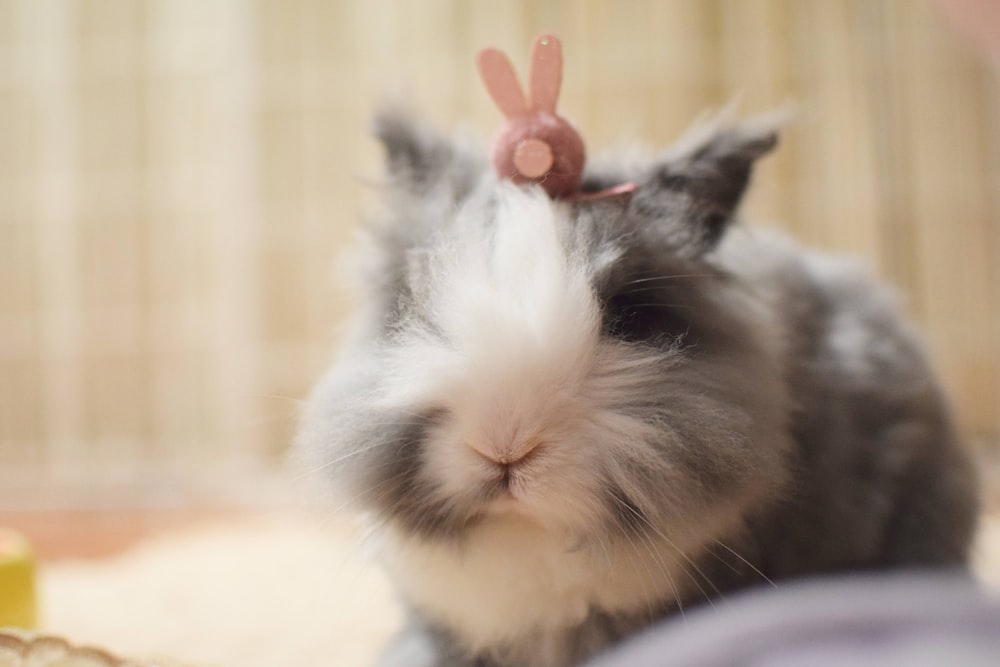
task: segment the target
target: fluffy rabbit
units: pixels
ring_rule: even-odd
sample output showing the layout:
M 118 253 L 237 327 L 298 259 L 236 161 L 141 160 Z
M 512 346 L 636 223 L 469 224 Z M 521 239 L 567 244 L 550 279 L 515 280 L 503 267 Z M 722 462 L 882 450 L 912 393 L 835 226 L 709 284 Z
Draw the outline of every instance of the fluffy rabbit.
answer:
M 880 568 L 961 566 L 966 559 L 977 504 L 972 469 L 956 440 L 943 399 L 913 330 L 901 320 L 892 297 L 849 262 L 806 250 L 775 234 L 732 225 L 755 161 L 776 146 L 775 129 L 764 122 L 704 128 L 658 159 L 584 174 L 584 192 L 631 180 L 639 185 L 633 194 L 594 200 L 554 201 L 538 186 L 498 182 L 485 157 L 397 113 L 380 117 L 376 130 L 387 152 L 388 178 L 382 214 L 369 225 L 370 251 L 361 281 L 366 303 L 342 356 L 314 392 L 304 419 L 300 448 L 342 500 L 367 516 L 377 551 L 409 612 L 410 624 L 382 658 L 391 667 L 569 667 L 656 620 L 746 587 L 814 574 Z

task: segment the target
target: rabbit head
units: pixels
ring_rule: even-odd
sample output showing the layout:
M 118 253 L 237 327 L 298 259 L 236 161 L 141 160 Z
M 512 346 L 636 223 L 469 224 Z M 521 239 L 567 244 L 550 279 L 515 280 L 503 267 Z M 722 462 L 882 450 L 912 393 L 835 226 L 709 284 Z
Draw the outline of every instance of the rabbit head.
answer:
M 581 541 L 647 530 L 693 535 L 732 508 L 783 483 L 784 406 L 778 354 L 746 285 L 712 263 L 712 252 L 731 222 L 757 159 L 776 144 L 774 129 L 763 124 L 715 128 L 646 165 L 586 177 L 583 189 L 603 187 L 605 181 L 635 180 L 639 186 L 631 196 L 589 201 L 553 200 L 537 187 L 498 182 L 480 156 L 401 115 L 383 115 L 376 129 L 386 148 L 390 183 L 383 215 L 370 226 L 370 264 L 360 275 L 365 307 L 354 337 L 312 398 L 302 433 L 303 447 L 349 501 L 422 540 L 457 540 L 496 513 L 515 512 Z

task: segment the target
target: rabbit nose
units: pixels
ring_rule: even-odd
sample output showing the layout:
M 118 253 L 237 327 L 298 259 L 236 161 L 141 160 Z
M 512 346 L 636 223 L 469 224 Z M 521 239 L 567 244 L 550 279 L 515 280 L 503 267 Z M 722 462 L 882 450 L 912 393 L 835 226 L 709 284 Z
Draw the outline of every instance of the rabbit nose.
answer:
M 504 447 L 490 446 L 476 439 L 469 440 L 468 445 L 482 457 L 495 463 L 506 466 L 517 464 L 530 458 L 542 444 L 542 439 L 536 437 Z
M 530 138 L 522 141 L 517 145 L 513 157 L 513 163 L 520 174 L 527 178 L 539 178 L 549 172 L 553 164 L 553 154 L 550 145 L 542 140 Z

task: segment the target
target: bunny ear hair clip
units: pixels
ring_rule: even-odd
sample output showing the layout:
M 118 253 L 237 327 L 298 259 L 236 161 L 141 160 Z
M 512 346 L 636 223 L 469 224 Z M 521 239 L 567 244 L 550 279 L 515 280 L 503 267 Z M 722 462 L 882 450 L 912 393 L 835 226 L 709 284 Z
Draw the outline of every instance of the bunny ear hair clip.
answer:
M 528 95 L 521 86 L 511 62 L 502 51 L 492 48 L 481 49 L 477 57 L 477 67 L 486 89 L 506 120 L 493 140 L 492 160 L 498 176 L 520 184 L 539 184 L 552 198 L 575 199 L 590 199 L 633 192 L 637 185 L 628 183 L 595 193 L 581 193 L 580 187 L 585 159 L 585 148 L 581 136 L 569 121 L 555 112 L 562 81 L 562 53 L 560 41 L 553 35 L 545 33 L 536 40 L 532 51 Z

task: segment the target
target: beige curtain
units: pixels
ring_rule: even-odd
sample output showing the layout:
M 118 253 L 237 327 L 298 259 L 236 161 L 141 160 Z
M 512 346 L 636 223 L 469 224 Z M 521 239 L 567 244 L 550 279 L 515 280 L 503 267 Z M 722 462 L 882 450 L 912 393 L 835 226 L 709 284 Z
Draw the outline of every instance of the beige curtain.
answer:
M 476 48 L 501 45 L 523 69 L 532 38 L 546 29 L 560 34 L 566 50 L 566 79 L 560 107 L 579 123 L 593 152 L 634 142 L 665 146 L 701 112 L 737 99 L 748 114 L 794 99 L 801 111 L 777 156 L 765 162 L 746 213 L 755 222 L 786 227 L 809 244 L 858 254 L 901 289 L 922 325 L 968 438 L 989 443 L 998 437 L 1000 377 L 1000 91 L 996 76 L 957 40 L 923 0 L 387 1 L 92 0 L 81 1 L 0 0 L 0 505 L 186 499 L 235 494 L 254 485 L 288 447 L 299 402 L 332 354 L 338 320 L 349 307 L 332 270 L 369 202 L 379 154 L 365 130 L 378 100 L 401 96 L 437 124 L 488 136 L 499 120 L 471 67 Z

